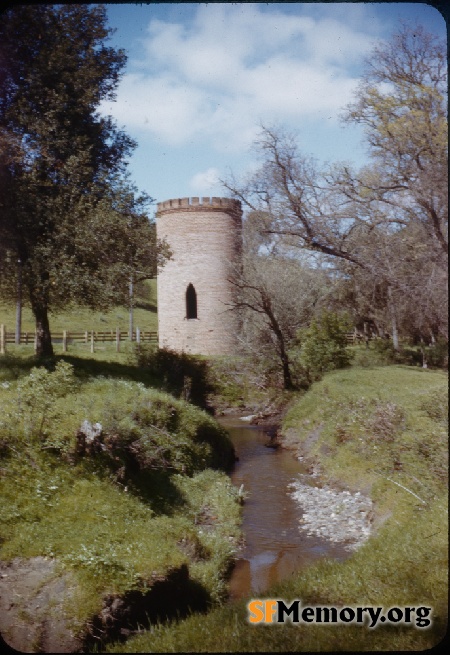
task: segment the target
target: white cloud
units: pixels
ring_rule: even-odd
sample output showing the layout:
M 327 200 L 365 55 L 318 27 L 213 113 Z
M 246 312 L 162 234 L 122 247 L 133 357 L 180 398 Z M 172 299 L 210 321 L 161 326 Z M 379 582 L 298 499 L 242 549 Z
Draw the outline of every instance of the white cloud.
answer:
M 115 104 L 105 106 L 105 110 L 116 118 L 119 124 L 134 132 L 145 133 L 169 145 L 183 145 L 195 140 L 209 140 L 218 151 L 237 150 L 247 147 L 255 136 L 260 121 L 281 123 L 294 121 L 300 126 L 302 121 L 313 117 L 336 120 L 340 110 L 349 100 L 357 81 L 348 71 L 355 61 L 367 52 L 371 41 L 359 30 L 335 18 L 286 15 L 274 4 L 271 11 L 265 11 L 257 4 L 211 4 L 199 3 L 195 19 L 189 26 L 156 20 L 150 22 L 144 43 L 146 58 L 135 68 L 140 72 L 125 75 L 120 85 Z
M 190 186 L 193 193 L 201 195 L 206 193 L 208 193 L 220 183 L 219 180 L 220 174 L 217 168 L 210 167 L 205 171 L 197 173 L 191 178 L 190 182 Z

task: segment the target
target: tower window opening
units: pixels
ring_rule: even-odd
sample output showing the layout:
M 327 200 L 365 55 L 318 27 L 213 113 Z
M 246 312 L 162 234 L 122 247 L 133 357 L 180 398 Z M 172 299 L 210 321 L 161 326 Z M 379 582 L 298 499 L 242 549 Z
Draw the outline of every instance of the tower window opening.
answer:
M 197 319 L 197 295 L 194 286 L 190 283 L 187 288 L 186 293 L 186 319 Z

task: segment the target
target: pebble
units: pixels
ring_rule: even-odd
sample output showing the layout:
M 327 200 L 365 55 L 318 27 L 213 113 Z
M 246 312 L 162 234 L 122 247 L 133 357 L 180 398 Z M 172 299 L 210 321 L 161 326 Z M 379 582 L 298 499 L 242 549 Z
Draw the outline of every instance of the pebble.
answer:
M 336 491 L 326 486 L 322 487 L 311 486 L 295 479 L 290 485 L 292 498 L 297 501 L 303 510 L 303 514 L 298 528 L 311 536 L 315 535 L 333 542 L 342 542 L 346 550 L 353 551 L 360 547 L 370 536 L 371 530 L 372 500 L 359 492 L 352 494 L 348 491 Z

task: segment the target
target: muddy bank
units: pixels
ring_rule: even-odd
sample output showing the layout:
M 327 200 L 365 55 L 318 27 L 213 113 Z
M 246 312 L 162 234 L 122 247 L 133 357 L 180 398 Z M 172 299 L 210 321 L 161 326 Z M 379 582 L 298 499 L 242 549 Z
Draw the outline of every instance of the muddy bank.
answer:
M 16 650 L 23 652 L 32 652 L 67 653 L 79 651 L 82 646 L 82 639 L 73 632 L 64 611 L 64 605 L 76 592 L 76 582 L 70 574 L 58 572 L 56 561 L 42 557 L 36 557 L 26 560 L 17 558 L 9 563 L 0 563 L 0 632 L 5 642 Z
M 83 626 L 74 629 L 73 617 L 68 617 L 64 605 L 75 598 L 78 590 L 75 576 L 66 571 L 61 571 L 56 560 L 42 557 L 35 557 L 27 560 L 17 558 L 9 563 L 0 563 L 0 633 L 7 644 L 20 652 L 36 652 L 59 653 L 87 652 L 104 647 L 108 642 L 124 640 L 155 622 L 177 617 L 182 618 L 193 610 L 206 611 L 208 604 L 207 594 L 201 586 L 190 579 L 188 569 L 185 565 L 148 581 L 148 588 L 144 591 L 134 590 L 121 595 L 112 595 L 104 597 L 101 611 Z

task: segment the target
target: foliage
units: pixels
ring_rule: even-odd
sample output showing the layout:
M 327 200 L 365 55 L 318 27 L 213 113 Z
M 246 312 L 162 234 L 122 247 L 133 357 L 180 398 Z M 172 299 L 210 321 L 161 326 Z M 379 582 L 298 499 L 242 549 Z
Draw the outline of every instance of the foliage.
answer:
M 154 274 L 156 262 L 156 240 L 154 226 L 150 225 L 145 212 L 150 198 L 138 195 L 127 177 L 125 159 L 135 144 L 115 126 L 111 118 L 102 117 L 96 110 L 102 101 L 112 98 L 126 60 L 124 52 L 105 45 L 111 32 L 106 23 L 106 9 L 101 6 L 77 5 L 24 5 L 11 8 L 2 14 L 0 29 L 1 54 L 0 121 L 0 137 L 5 144 L 0 162 L 2 209 L 0 223 L 1 280 L 0 291 L 4 298 L 11 299 L 20 285 L 26 293 L 36 321 L 38 354 L 52 355 L 48 314 L 51 309 L 60 309 L 72 301 L 92 307 L 105 307 L 124 300 L 130 280 L 137 268 L 149 277 Z
M 240 266 L 233 271 L 230 280 L 236 291 L 233 310 L 239 312 L 241 320 L 241 349 L 245 355 L 251 355 L 256 361 L 256 367 L 261 363 L 268 374 L 273 370 L 281 377 L 284 390 L 293 388 L 289 350 L 298 328 L 307 325 L 320 302 L 329 292 L 325 275 L 295 258 L 283 257 L 274 252 L 269 254 L 254 253 L 253 232 L 245 229 L 245 241 L 248 245 L 243 255 Z
M 435 343 L 423 348 L 424 359 L 429 366 L 441 368 L 448 368 L 448 343 L 445 339 L 440 339 Z
M 138 367 L 152 372 L 161 382 L 163 389 L 172 394 L 202 408 L 206 408 L 208 396 L 212 390 L 209 379 L 208 362 L 200 357 L 186 353 L 178 353 L 166 348 L 158 349 L 142 345 L 135 350 L 135 360 Z
M 412 223 L 420 229 L 422 239 L 430 248 L 429 253 L 435 262 L 439 256 L 447 255 L 447 175 L 448 163 L 447 82 L 446 45 L 420 25 L 404 24 L 393 35 L 390 40 L 375 47 L 366 61 L 366 68 L 354 101 L 347 109 L 346 120 L 364 125 L 375 167 L 363 172 L 361 179 L 355 178 L 345 190 L 351 195 L 354 191 L 371 206 L 382 206 L 389 220 L 404 226 Z
M 20 444 L 32 447 L 50 447 L 52 440 L 52 426 L 65 415 L 64 405 L 59 401 L 75 391 L 76 383 L 73 373 L 73 367 L 65 362 L 58 362 L 53 373 L 44 367 L 32 368 L 30 374 L 18 381 L 16 394 L 10 393 L 10 397 L 4 402 L 3 415 L 0 424 L 0 434 L 7 448 Z
M 347 340 L 346 336 L 351 326 L 348 316 L 324 310 L 319 316 L 313 319 L 309 327 L 299 331 L 297 335 L 297 361 L 301 371 L 305 371 L 309 381 L 317 380 L 327 371 L 347 367 L 350 363 L 352 354 L 347 345 Z
M 75 388 L 72 366 L 60 361 L 52 374 L 44 368 L 33 369 L 29 375 L 18 382 L 16 392 L 11 388 L 0 430 L 3 441 L 16 448 L 21 443 L 24 451 L 42 448 L 56 450 L 66 459 L 72 460 L 87 457 L 110 470 L 121 483 L 133 482 L 138 487 L 145 482 L 145 473 L 153 470 L 192 474 L 206 468 L 228 468 L 234 460 L 234 451 L 225 431 L 210 417 L 196 408 L 165 394 L 147 389 L 140 383 L 100 380 L 86 384 L 74 394 Z M 71 403 L 68 412 L 68 399 Z
M 448 368 L 448 344 L 445 340 L 440 340 L 436 343 L 429 346 L 422 344 L 414 347 L 402 346 L 397 350 L 390 339 L 374 339 L 365 351 L 371 364 L 376 365 L 403 364 L 414 366 L 437 368 Z
M 249 213 L 254 246 L 280 254 L 306 251 L 316 266 L 324 262 L 330 280 L 340 291 L 337 303 L 344 304 L 353 314 L 355 324 L 370 323 L 380 335 L 388 331 L 397 350 L 402 336 L 429 343 L 441 337 L 448 341 L 448 291 L 447 286 L 448 198 L 447 56 L 445 44 L 420 26 L 404 25 L 389 40 L 375 46 L 367 59 L 364 75 L 344 118 L 365 128 L 371 163 L 360 171 L 352 170 L 347 163 L 335 163 L 322 170 L 313 159 L 299 149 L 297 137 L 278 126 L 263 126 L 255 145 L 260 157 L 260 167 L 246 180 L 231 179 L 225 182 L 226 188 L 242 200 Z

